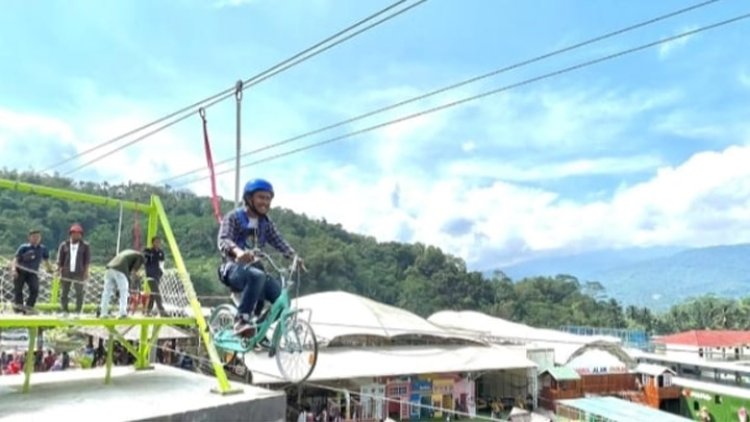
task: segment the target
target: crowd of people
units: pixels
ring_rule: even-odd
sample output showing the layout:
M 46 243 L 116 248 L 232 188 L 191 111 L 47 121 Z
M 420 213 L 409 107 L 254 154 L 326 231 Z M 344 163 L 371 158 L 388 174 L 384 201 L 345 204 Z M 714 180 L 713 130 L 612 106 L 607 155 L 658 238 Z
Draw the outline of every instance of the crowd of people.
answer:
M 71 365 L 70 355 L 66 352 L 60 353 L 56 353 L 48 349 L 46 355 L 41 349 L 34 352 L 34 371 L 38 372 L 59 371 L 68 369 Z M 0 375 L 13 375 L 23 373 L 27 355 L 23 352 L 10 352 L 2 351 L 0 354 Z
M 94 338 L 90 336 L 88 342 L 83 348 L 71 352 L 65 351 L 59 353 L 49 349 L 44 353 L 42 349 L 34 351 L 34 359 L 33 372 L 39 372 L 60 371 L 79 368 L 84 369 L 106 366 L 106 347 L 103 339 L 98 339 L 98 345 L 94 348 Z M 176 366 L 186 369 L 191 370 L 193 366 L 192 358 L 182 351 L 175 339 L 158 341 L 155 356 L 155 362 L 162 364 Z M 0 354 L 0 375 L 15 375 L 23 373 L 27 357 L 26 351 L 20 350 L 2 350 Z M 125 366 L 134 364 L 135 358 L 119 342 L 115 342 L 113 349 L 113 365 Z M 136 346 L 135 341 L 132 346 Z
M 60 311 L 64 314 L 70 314 L 69 297 L 72 286 L 75 296 L 75 310 L 73 315 L 80 315 L 83 311 L 84 291 L 89 280 L 93 251 L 89 243 L 83 240 L 84 232 L 83 227 L 76 223 L 69 228 L 69 237 L 58 245 L 55 266 L 51 263 L 49 250 L 42 242 L 42 232 L 36 229 L 29 230 L 27 242 L 19 246 L 11 263 L 11 272 L 13 276 L 14 300 L 13 307 L 16 313 L 31 314 L 36 313 L 36 305 L 39 294 L 40 272 L 42 268 L 60 279 Z M 141 280 L 144 272 L 149 285 L 150 293 L 146 309 L 147 314 L 165 315 L 165 311 L 159 292 L 159 287 L 163 272 L 165 255 L 161 247 L 161 239 L 155 236 L 151 240 L 151 246 L 141 251 L 127 249 L 120 252 L 107 263 L 104 278 L 104 286 L 97 314 L 101 316 L 108 316 L 109 302 L 116 289 L 119 296 L 117 317 L 123 318 L 127 316 L 128 300 L 131 296 L 140 295 Z M 24 287 L 27 291 L 26 299 L 24 303 Z M 157 311 L 153 312 L 156 304 Z

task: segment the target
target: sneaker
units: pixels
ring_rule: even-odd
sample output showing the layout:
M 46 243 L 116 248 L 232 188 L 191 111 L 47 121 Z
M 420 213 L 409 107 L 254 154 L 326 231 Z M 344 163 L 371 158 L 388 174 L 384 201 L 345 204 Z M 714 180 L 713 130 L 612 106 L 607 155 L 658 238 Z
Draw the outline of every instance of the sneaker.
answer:
M 118 316 L 118 319 L 124 319 L 128 318 L 128 315 L 126 314 L 122 314 Z
M 254 335 L 256 331 L 255 323 L 241 318 L 236 321 L 234 325 L 234 334 L 240 336 L 247 336 L 249 337 Z

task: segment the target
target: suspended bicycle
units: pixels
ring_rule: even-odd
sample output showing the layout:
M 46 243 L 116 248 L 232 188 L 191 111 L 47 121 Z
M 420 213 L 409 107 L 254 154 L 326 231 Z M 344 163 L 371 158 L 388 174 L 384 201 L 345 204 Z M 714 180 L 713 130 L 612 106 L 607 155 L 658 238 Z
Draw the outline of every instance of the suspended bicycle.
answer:
M 245 354 L 258 349 L 267 349 L 269 357 L 275 357 L 279 371 L 286 381 L 293 383 L 300 383 L 308 379 L 316 366 L 318 354 L 318 342 L 309 321 L 311 313 L 307 311 L 307 319 L 300 318 L 303 310 L 291 307 L 289 291 L 292 285 L 297 285 L 299 290 L 300 271 L 297 256 L 294 257 L 289 268 L 279 268 L 269 255 L 256 249 L 254 255 L 270 264 L 278 275 L 281 286 L 281 293 L 278 299 L 264 311 L 257 323 L 255 334 L 247 337 L 235 335 L 233 326 L 238 310 L 241 293 L 232 292 L 232 304 L 223 304 L 214 308 L 209 318 L 208 326 L 217 349 L 234 353 L 228 367 L 234 374 L 251 383 L 252 375 L 243 363 Z

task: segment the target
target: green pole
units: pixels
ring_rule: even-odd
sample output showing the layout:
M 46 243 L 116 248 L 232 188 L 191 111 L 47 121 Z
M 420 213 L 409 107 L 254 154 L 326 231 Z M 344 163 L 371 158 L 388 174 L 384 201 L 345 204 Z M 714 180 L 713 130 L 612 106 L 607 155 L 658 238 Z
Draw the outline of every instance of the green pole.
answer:
M 36 341 L 39 328 L 38 327 L 29 328 L 29 339 L 28 348 L 26 356 L 26 360 L 24 368 L 24 382 L 22 392 L 27 394 L 30 390 L 30 381 L 31 375 L 34 369 L 34 355 L 36 347 Z
M 166 242 L 172 254 L 172 258 L 176 267 L 196 322 L 199 332 L 210 358 L 219 387 L 215 390 L 211 390 L 222 394 L 230 394 L 239 392 L 239 389 L 233 389 L 228 379 L 221 360 L 213 344 L 212 337 L 209 333 L 207 323 L 203 315 L 200 303 L 198 299 L 184 262 L 161 201 L 157 195 L 152 196 L 153 211 L 157 214 L 160 221 Z
M 111 373 L 113 361 L 114 337 L 111 329 L 110 328 L 109 333 L 107 348 L 106 367 L 105 384 L 111 384 Z
M 149 346 L 148 338 L 149 324 L 142 324 L 140 327 L 140 337 L 137 360 L 136 363 L 136 369 L 139 370 L 149 369 L 147 357 L 148 353 L 148 344 Z
M 50 302 L 52 305 L 56 305 L 60 303 L 60 276 L 56 276 L 51 280 Z

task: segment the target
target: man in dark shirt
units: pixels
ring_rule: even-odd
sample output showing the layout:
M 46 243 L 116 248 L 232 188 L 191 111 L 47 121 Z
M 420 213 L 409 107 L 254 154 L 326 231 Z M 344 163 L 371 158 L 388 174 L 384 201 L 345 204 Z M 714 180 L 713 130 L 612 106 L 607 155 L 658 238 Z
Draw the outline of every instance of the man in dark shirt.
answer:
M 143 254 L 145 259 L 145 271 L 151 293 L 150 294 L 147 306 L 147 313 L 151 315 L 155 303 L 159 313 L 162 317 L 165 313 L 159 289 L 160 281 L 163 274 L 163 264 L 165 260 L 165 256 L 164 252 L 161 248 L 161 239 L 155 236 L 151 240 L 152 247 L 145 249 Z
M 48 272 L 52 272 L 52 267 L 49 262 L 49 254 L 47 248 L 41 242 L 41 232 L 38 230 L 30 230 L 28 234 L 28 242 L 23 244 L 18 248 L 12 266 L 15 271 L 14 288 L 14 306 L 17 312 L 21 313 L 32 312 L 37 300 L 39 291 L 39 279 L 38 274 L 40 265 L 43 261 Z M 23 288 L 24 284 L 28 285 L 29 292 L 26 303 L 26 307 L 23 306 Z
M 119 318 L 123 318 L 127 317 L 127 306 L 129 294 L 128 286 L 130 278 L 135 279 L 138 277 L 138 272 L 145 261 L 144 257 L 140 252 L 130 249 L 126 249 L 117 254 L 107 265 L 107 270 L 105 274 L 105 279 L 99 312 L 100 317 L 104 317 L 108 316 L 109 302 L 116 286 L 119 293 Z
M 253 266 L 255 259 L 251 249 L 262 248 L 267 242 L 288 258 L 294 257 L 295 252 L 279 233 L 267 214 L 274 195 L 273 187 L 267 180 L 255 179 L 246 183 L 243 193 L 244 207 L 233 210 L 225 215 L 221 222 L 218 237 L 218 247 L 222 254 L 223 262 L 218 271 L 220 280 L 234 291 L 242 293 L 234 329 L 237 335 L 250 335 L 254 334 L 257 319 L 250 317 L 253 312 L 256 318 L 260 312 L 264 299 L 272 303 L 279 297 L 281 290 L 279 283 L 269 277 L 260 269 Z M 300 266 L 303 260 L 299 259 Z

